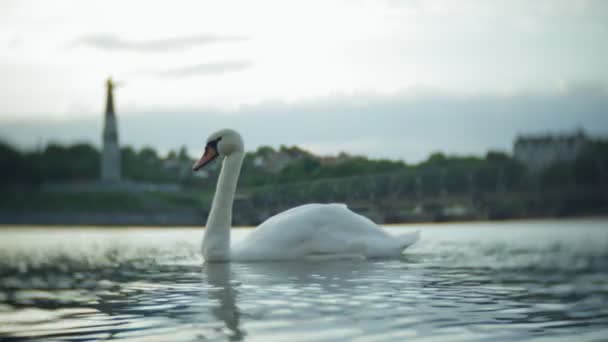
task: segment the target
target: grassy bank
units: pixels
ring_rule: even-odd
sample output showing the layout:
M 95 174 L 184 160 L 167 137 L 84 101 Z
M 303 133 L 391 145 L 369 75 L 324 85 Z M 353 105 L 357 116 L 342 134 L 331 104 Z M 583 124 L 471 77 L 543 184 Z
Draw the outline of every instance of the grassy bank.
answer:
M 0 210 L 7 212 L 39 211 L 82 212 L 114 212 L 160 210 L 195 209 L 207 208 L 210 203 L 210 194 L 191 192 L 177 193 L 155 192 L 47 192 L 29 190 L 31 191 L 9 191 L 0 197 Z

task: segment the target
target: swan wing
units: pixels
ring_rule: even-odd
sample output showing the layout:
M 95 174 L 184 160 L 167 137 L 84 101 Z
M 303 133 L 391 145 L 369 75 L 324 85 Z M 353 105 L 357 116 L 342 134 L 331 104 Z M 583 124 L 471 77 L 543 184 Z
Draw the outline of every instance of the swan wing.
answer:
M 308 204 L 293 208 L 269 218 L 248 235 L 247 238 L 234 246 L 231 258 L 235 260 L 279 260 L 309 258 L 330 258 L 348 256 L 381 257 L 400 254 L 404 244 L 408 246 L 415 241 L 412 236 L 405 239 L 399 239 L 391 236 L 366 217 L 352 212 L 345 204 Z

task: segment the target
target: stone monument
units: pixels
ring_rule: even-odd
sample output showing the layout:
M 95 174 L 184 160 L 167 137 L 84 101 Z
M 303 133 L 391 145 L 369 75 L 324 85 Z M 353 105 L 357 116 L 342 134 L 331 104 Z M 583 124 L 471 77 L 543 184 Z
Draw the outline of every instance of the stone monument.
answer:
M 113 88 L 116 86 L 110 77 L 106 83 L 107 89 L 105 113 L 103 133 L 102 137 L 103 141 L 103 145 L 101 157 L 101 180 L 105 182 L 119 182 L 121 178 L 121 163 L 120 148 L 118 140 L 117 120 L 114 108 L 113 93 Z

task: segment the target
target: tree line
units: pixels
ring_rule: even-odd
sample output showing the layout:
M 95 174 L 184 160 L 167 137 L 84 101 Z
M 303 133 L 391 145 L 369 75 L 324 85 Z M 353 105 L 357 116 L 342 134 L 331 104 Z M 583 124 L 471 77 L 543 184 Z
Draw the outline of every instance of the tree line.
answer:
M 300 148 L 282 146 L 278 149 L 264 146 L 246 154 L 240 181 L 240 187 L 250 188 L 306 182 L 322 179 L 346 179 L 368 175 L 401 174 L 404 180 L 399 186 L 405 191 L 437 192 L 441 191 L 456 192 L 471 191 L 472 187 L 478 190 L 515 190 L 532 186 L 557 187 L 568 185 L 605 185 L 608 166 L 608 141 L 598 139 L 588 144 L 576 160 L 556 163 L 541 172 L 533 174 L 506 152 L 490 151 L 484 156 L 451 156 L 439 152 L 431 154 L 426 160 L 416 164 L 407 164 L 400 160 L 371 159 L 361 156 L 349 156 L 342 153 L 343 161 L 326 163 L 322 158 Z M 83 143 L 70 145 L 50 144 L 38 151 L 21 151 L 5 142 L 0 142 L 0 187 L 27 186 L 34 188 L 46 182 L 71 182 L 94 181 L 100 178 L 100 151 L 92 145 Z M 123 178 L 138 182 L 165 183 L 179 183 L 185 186 L 197 186 L 202 189 L 212 189 L 215 174 L 219 171 L 218 163 L 209 169 L 209 178 L 196 178 L 189 169 L 194 160 L 184 147 L 162 156 L 153 148 L 147 147 L 138 150 L 126 145 L 121 150 L 122 172 Z M 259 161 L 278 152 L 292 157 L 289 162 L 279 170 L 272 171 L 259 165 Z M 384 187 L 396 187 L 389 182 Z

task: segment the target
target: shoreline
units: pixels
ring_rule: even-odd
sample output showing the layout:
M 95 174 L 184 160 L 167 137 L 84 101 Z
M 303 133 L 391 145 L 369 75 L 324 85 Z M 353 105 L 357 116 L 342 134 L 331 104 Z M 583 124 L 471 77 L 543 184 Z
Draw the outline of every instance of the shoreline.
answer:
M 148 229 L 153 229 L 157 230 L 164 229 L 205 229 L 205 226 L 170 224 L 143 225 L 117 224 L 88 224 L 38 223 L 34 224 L 22 223 L 0 223 L 0 232 L 4 229 L 20 228 L 33 229 L 40 229 L 40 230 L 57 228 L 74 229 L 84 229 L 88 230 L 103 229 L 122 230 L 127 229 L 131 230 Z M 480 224 L 487 223 L 506 223 L 527 221 L 528 222 L 567 221 L 594 220 L 608 220 L 608 215 L 583 215 L 579 216 L 557 217 L 541 217 L 519 218 L 500 219 L 492 220 L 488 219 L 472 220 L 464 220 L 442 221 L 437 222 L 427 221 L 379 224 L 377 225 L 387 228 L 409 226 L 423 226 L 434 227 L 448 225 Z M 231 228 L 234 229 L 253 229 L 257 226 L 248 226 L 238 225 Z

